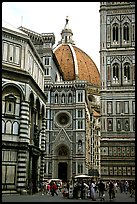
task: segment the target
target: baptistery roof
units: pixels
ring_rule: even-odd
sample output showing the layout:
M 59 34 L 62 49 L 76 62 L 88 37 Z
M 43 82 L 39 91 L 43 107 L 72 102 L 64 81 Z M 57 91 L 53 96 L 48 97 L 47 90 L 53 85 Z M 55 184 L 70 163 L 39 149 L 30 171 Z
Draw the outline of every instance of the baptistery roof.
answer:
M 100 86 L 100 74 L 96 65 L 92 59 L 82 50 L 80 48 L 76 47 L 73 40 L 72 39 L 72 35 L 73 35 L 72 31 L 69 27 L 68 22 L 68 17 L 66 20 L 66 24 L 64 28 L 61 33 L 62 37 L 61 41 L 58 44 L 54 50 L 54 52 L 61 68 L 64 76 L 65 81 L 66 80 L 84 80 L 98 86 Z

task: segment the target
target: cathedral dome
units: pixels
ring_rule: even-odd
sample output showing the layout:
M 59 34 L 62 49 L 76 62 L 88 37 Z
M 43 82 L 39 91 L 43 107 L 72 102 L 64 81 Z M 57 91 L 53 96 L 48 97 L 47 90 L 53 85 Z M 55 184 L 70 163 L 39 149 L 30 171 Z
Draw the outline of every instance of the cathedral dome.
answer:
M 55 54 L 61 68 L 64 76 L 64 80 L 84 80 L 98 86 L 100 86 L 100 75 L 97 67 L 91 58 L 83 51 L 79 48 L 75 46 L 73 39 L 72 41 L 72 36 L 73 34 L 71 30 L 68 25 L 68 19 L 66 19 L 66 24 L 61 34 L 62 35 L 62 39 L 54 50 L 54 54 Z

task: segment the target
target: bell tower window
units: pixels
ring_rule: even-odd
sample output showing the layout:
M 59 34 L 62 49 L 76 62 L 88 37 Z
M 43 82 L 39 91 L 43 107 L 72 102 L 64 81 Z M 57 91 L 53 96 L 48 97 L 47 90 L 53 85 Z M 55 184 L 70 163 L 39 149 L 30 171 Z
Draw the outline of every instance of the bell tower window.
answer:
M 118 26 L 119 25 L 115 24 L 113 26 L 113 41 L 119 42 L 118 41 Z

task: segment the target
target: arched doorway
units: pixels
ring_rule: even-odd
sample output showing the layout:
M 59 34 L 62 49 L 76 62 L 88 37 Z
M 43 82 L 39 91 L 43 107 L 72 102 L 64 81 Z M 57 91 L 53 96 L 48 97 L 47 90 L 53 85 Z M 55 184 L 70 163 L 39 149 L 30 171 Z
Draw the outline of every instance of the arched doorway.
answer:
M 60 180 L 61 178 L 63 182 L 66 182 L 67 180 L 67 163 L 65 162 L 59 162 L 58 167 L 58 177 Z

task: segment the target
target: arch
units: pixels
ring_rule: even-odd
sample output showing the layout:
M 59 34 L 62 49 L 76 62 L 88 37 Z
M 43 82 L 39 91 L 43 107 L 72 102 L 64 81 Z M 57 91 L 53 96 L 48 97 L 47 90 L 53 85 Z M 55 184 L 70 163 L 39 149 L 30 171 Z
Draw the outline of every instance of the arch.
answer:
M 44 117 L 45 113 L 45 108 L 43 104 L 42 106 L 42 117 Z
M 12 134 L 12 125 L 11 121 L 8 120 L 6 123 L 6 134 Z
M 68 103 L 72 103 L 72 93 L 68 93 Z
M 115 82 L 117 82 L 119 79 L 119 64 L 118 63 L 114 63 L 112 66 L 112 71 L 113 69 L 112 73 L 112 77 Z
M 61 103 L 65 103 L 65 93 L 62 93 L 61 98 Z
M 11 83 L 7 83 L 3 85 L 2 88 L 2 92 L 5 92 L 5 90 L 9 92 L 10 94 L 13 86 L 14 90 L 15 91 L 17 92 L 15 93 L 20 93 L 20 96 L 21 100 L 25 100 L 25 96 L 21 87 L 22 86 L 20 86 L 16 84 Z
M 34 96 L 33 92 L 31 92 L 29 98 L 31 108 L 32 107 L 34 106 Z
M 129 41 L 129 35 L 130 37 L 129 32 L 129 22 L 128 24 L 127 22 L 123 24 L 123 40 L 127 42 Z
M 67 156 L 68 157 L 70 153 L 68 146 L 64 144 L 60 144 L 56 147 L 55 152 L 55 154 L 58 156 Z
M 55 103 L 58 103 L 58 93 L 55 93 Z
M 130 63 L 126 62 L 125 64 L 124 62 L 124 79 L 126 80 L 130 80 L 130 69 L 131 71 Z
M 40 105 L 41 107 L 40 102 L 39 98 L 36 98 L 36 106 L 37 112 L 40 112 Z
M 113 43 L 114 41 L 118 42 L 119 40 L 119 25 L 116 23 L 115 22 L 112 26 L 112 39 Z
M 19 129 L 19 123 L 15 121 L 13 124 L 13 134 L 18 135 Z

